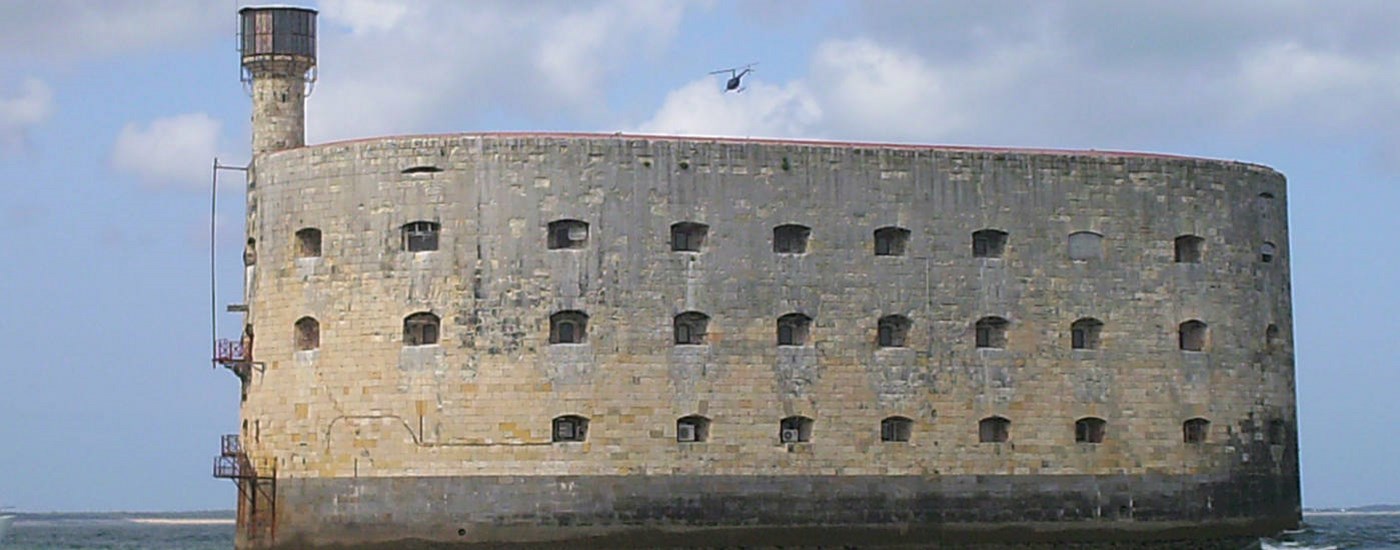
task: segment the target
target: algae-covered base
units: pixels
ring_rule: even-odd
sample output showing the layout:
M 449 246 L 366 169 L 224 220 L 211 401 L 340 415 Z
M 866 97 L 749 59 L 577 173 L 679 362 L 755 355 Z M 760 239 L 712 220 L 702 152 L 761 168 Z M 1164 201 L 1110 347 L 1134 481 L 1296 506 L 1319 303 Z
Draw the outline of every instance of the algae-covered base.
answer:
M 1218 480 L 1197 476 L 1007 476 L 520 476 L 279 479 L 276 529 L 255 540 L 240 532 L 240 548 L 590 548 L 1171 548 L 1246 548 L 1257 539 L 1298 525 L 1289 479 L 1254 476 Z
M 519 550 L 592 549 L 628 548 L 635 549 L 747 550 L 856 550 L 860 549 L 903 550 L 1157 550 L 1165 549 L 1198 550 L 1257 550 L 1261 548 L 1260 538 L 1253 536 L 1223 537 L 1203 539 L 1186 536 L 1145 540 L 1115 540 L 1109 536 L 1100 541 L 1002 542 L 978 541 L 944 533 L 930 535 L 941 537 L 910 542 L 879 542 L 877 538 L 847 542 L 843 539 L 834 539 L 826 535 L 829 531 L 818 529 L 801 538 L 822 541 L 792 543 L 784 542 L 732 543 L 725 534 L 706 532 L 691 533 L 683 539 L 659 536 L 633 537 L 626 539 L 607 537 L 562 541 L 515 543 L 467 542 L 439 542 L 416 539 L 405 539 L 381 543 L 313 545 L 300 538 L 281 544 L 276 548 L 330 550 Z

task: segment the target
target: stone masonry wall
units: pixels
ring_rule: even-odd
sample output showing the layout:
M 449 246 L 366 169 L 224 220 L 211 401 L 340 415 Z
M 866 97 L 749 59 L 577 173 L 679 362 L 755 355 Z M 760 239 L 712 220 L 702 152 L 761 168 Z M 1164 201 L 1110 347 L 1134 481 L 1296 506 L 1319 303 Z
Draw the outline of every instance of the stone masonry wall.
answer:
M 256 57 L 244 60 L 245 66 L 253 76 L 250 85 L 254 101 L 251 124 L 253 130 L 252 150 L 255 155 L 301 147 L 305 144 L 305 97 L 308 84 L 304 75 L 313 67 L 313 60 L 297 57 L 290 57 L 286 59 L 267 59 Z
M 249 193 L 249 231 L 258 251 L 248 320 L 256 329 L 255 370 L 243 409 L 245 446 L 254 456 L 276 459 L 279 477 L 550 476 L 1194 475 L 1223 476 L 1251 462 L 1297 480 L 1286 185 L 1280 173 L 1251 164 L 1164 156 L 611 136 L 453 135 L 333 143 L 258 156 Z M 573 309 L 589 314 L 587 344 L 548 344 L 550 313 Z M 559 218 L 589 223 L 588 245 L 578 250 L 546 250 L 546 226 Z M 442 318 L 439 345 L 404 347 L 403 319 L 424 310 Z M 685 310 L 710 315 L 707 345 L 674 346 L 671 319 Z M 441 223 L 439 251 L 402 252 L 400 226 L 420 219 Z M 776 347 L 775 320 L 795 311 L 813 318 L 809 346 Z M 789 222 L 811 227 L 810 247 L 800 256 L 773 253 L 773 227 Z M 975 349 L 973 325 L 985 315 L 1010 320 L 1005 349 Z M 684 220 L 710 225 L 702 252 L 673 252 L 670 225 Z M 907 348 L 877 348 L 877 319 L 893 313 L 911 319 Z M 551 419 L 569 413 L 590 418 L 587 442 L 551 444 Z M 973 258 L 970 233 L 987 227 L 1010 233 L 1003 259 Z M 1085 316 L 1104 322 L 1100 350 L 1071 350 L 1070 323 Z M 875 256 L 872 233 L 887 225 L 911 231 L 905 256 Z M 793 414 L 815 419 L 810 443 L 780 444 L 778 420 Z M 1103 235 L 1100 259 L 1070 260 L 1067 236 L 1082 230 Z M 676 420 L 695 413 L 712 419 L 708 442 L 677 443 Z M 1179 351 L 1177 326 L 1193 318 L 1210 325 L 1204 352 Z M 305 315 L 320 321 L 319 349 L 293 351 L 293 323 Z M 1173 238 L 1189 233 L 1206 239 L 1201 263 L 1173 262 Z M 978 420 L 995 414 L 1011 420 L 1008 443 L 978 443 Z M 1075 443 L 1075 420 L 1091 415 L 1108 421 L 1103 444 Z M 880 420 L 893 414 L 914 420 L 909 442 L 881 442 Z M 309 226 L 323 232 L 321 257 L 296 259 L 294 233 Z M 1211 421 L 1207 444 L 1183 443 L 1182 422 L 1197 416 Z M 1272 263 L 1259 259 L 1265 241 L 1277 246 Z M 1266 433 L 1269 421 L 1282 421 L 1283 438 Z M 1269 324 L 1280 328 L 1276 345 L 1265 343 Z M 426 165 L 442 171 L 401 172 Z

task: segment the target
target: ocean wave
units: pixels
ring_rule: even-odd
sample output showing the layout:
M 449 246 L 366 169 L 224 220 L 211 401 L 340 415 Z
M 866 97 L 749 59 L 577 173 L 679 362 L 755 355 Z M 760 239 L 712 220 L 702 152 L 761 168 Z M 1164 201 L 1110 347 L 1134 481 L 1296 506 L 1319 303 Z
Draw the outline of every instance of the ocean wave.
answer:
M 1303 512 L 1303 517 L 1316 516 L 1321 516 L 1325 517 L 1334 516 L 1400 516 L 1400 511 L 1392 511 L 1388 510 L 1380 511 L 1356 511 L 1334 510 L 1326 510 L 1324 511 L 1307 511 Z
M 1261 540 L 1261 546 L 1262 550 L 1339 550 L 1340 547 L 1336 545 L 1320 546 L 1306 546 L 1298 542 L 1286 541 L 1279 541 Z

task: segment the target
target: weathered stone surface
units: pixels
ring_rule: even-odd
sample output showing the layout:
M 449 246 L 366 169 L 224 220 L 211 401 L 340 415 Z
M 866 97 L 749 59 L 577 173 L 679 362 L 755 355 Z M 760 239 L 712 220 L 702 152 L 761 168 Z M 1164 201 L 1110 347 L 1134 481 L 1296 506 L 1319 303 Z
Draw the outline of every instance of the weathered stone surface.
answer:
M 259 61 L 248 64 L 248 70 L 254 75 L 249 87 L 255 101 L 251 124 L 256 130 L 253 136 L 253 153 L 259 154 L 300 147 L 305 143 L 305 92 L 308 85 L 304 76 L 311 68 L 310 61 L 303 59 L 284 59 L 275 61 Z
M 415 540 L 457 547 L 500 545 L 615 548 L 813 545 L 829 548 L 925 544 L 1037 542 L 1051 543 L 1196 540 L 1194 547 L 1208 547 L 1201 539 L 1238 537 L 1251 532 L 1285 527 L 1290 508 L 1287 483 L 1249 486 L 1234 480 L 1192 476 L 1030 476 L 514 476 L 295 479 L 278 484 L 290 504 L 279 509 L 281 543 L 358 546 Z M 1278 518 L 1237 516 L 1224 512 L 1239 498 L 1272 499 Z
M 1299 506 L 1285 184 L 1282 175 L 1258 165 L 1168 156 L 597 135 L 483 134 L 374 139 L 299 148 L 255 156 L 249 195 L 248 235 L 257 240 L 248 319 L 256 329 L 254 370 L 243 409 L 245 446 L 254 457 L 276 461 L 276 540 L 300 545 L 421 539 L 458 545 L 456 528 L 467 529 L 472 543 L 603 536 L 610 546 L 684 545 L 666 530 L 705 529 L 716 545 L 931 544 L 941 541 L 1158 540 L 1259 535 L 1297 522 Z M 403 346 L 404 317 L 425 310 L 443 319 L 439 344 L 418 350 Z M 587 344 L 550 345 L 549 316 L 565 309 L 588 313 Z M 672 317 L 687 310 L 709 315 L 706 345 L 682 350 L 672 343 Z M 588 244 L 582 249 L 547 250 L 546 227 L 561 218 L 588 222 Z M 400 227 L 415 220 L 441 223 L 438 251 L 403 252 Z M 795 312 L 812 317 L 808 346 L 776 347 L 777 317 Z M 773 227 L 791 222 L 812 228 L 806 254 L 774 254 Z M 1005 349 L 975 349 L 973 324 L 986 315 L 1010 320 Z M 590 418 L 587 442 L 551 444 L 551 419 L 569 413 Z M 686 220 L 710 226 L 700 252 L 672 252 L 669 226 Z M 906 349 L 878 349 L 877 320 L 893 313 L 911 320 Z M 970 234 L 986 227 L 1010 233 L 1003 258 L 973 258 Z M 911 231 L 904 256 L 874 256 L 873 230 L 890 225 Z M 1103 321 L 1099 350 L 1071 350 L 1070 324 L 1087 316 Z M 778 420 L 795 414 L 815 419 L 810 443 L 780 445 Z M 294 351 L 292 323 L 305 315 L 320 321 L 320 348 L 313 353 Z M 708 442 L 677 443 L 676 420 L 696 413 L 712 419 Z M 1194 318 L 1210 326 L 1203 352 L 1178 350 L 1177 326 Z M 1068 235 L 1084 230 L 1102 235 L 1100 258 L 1071 260 Z M 978 421 L 994 414 L 1011 420 L 1009 443 L 978 443 Z M 294 232 L 308 226 L 322 231 L 322 257 L 295 259 Z M 893 415 L 914 419 L 910 442 L 880 442 L 880 420 Z M 1173 240 L 1188 233 L 1205 239 L 1200 263 L 1175 263 Z M 1108 421 L 1104 443 L 1075 443 L 1075 420 L 1091 416 Z M 249 519 L 239 533 L 243 548 L 271 545 L 274 530 Z M 1183 443 L 1182 422 L 1199 416 L 1212 422 L 1205 444 Z M 1257 250 L 1265 240 L 1278 246 L 1272 262 L 1262 263 Z M 1265 347 L 1268 324 L 1281 328 L 1278 343 Z

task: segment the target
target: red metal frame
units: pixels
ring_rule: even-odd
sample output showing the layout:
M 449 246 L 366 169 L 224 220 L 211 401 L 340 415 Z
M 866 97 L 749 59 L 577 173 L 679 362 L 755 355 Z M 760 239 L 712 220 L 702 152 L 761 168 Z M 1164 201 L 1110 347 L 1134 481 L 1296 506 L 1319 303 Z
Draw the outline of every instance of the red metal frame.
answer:
M 251 357 L 248 350 L 244 347 L 242 341 L 238 340 L 224 339 L 220 339 L 216 341 L 214 362 L 225 366 L 229 366 L 238 364 L 251 362 Z
M 219 456 L 215 457 L 213 467 L 213 475 L 217 478 L 240 479 L 270 479 L 275 478 L 275 469 L 270 461 L 260 461 L 256 466 L 243 450 L 239 436 L 232 434 L 221 436 L 221 451 Z
M 221 456 L 227 457 L 236 456 L 243 454 L 239 435 L 235 434 L 228 434 L 221 436 Z
M 250 378 L 254 364 L 251 355 L 251 339 L 243 340 L 220 339 L 215 342 L 213 362 L 216 366 L 223 366 L 231 371 L 246 383 Z
M 214 458 L 213 471 L 214 477 L 234 480 L 239 492 L 238 525 L 246 530 L 251 539 L 265 538 L 275 545 L 276 537 L 276 480 L 277 476 L 275 460 L 266 457 L 253 462 L 242 447 L 239 435 L 231 434 L 221 436 L 220 455 Z

